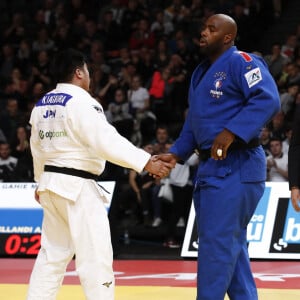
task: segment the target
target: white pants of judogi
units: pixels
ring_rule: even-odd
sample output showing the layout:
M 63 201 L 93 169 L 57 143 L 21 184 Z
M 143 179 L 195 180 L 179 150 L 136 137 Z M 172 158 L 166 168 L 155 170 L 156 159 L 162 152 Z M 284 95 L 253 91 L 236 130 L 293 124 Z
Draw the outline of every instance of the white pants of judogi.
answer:
M 57 293 L 62 283 L 67 266 L 75 254 L 76 269 L 87 300 L 113 300 L 115 285 L 112 265 L 113 261 L 113 254 L 112 250 L 109 223 L 106 209 L 93 182 L 87 180 L 83 187 L 79 197 L 76 201 L 69 200 L 47 190 L 40 193 L 40 199 L 44 213 L 42 231 L 41 248 L 38 255 L 31 275 L 28 293 L 27 300 L 52 300 L 56 299 Z

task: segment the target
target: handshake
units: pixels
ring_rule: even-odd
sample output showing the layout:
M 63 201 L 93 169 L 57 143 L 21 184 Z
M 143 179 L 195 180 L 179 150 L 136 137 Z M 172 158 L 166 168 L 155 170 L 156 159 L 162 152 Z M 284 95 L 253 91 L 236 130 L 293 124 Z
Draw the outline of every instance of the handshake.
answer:
M 175 167 L 177 160 L 178 162 L 178 157 L 175 155 L 171 153 L 167 153 L 165 154 L 153 155 L 149 160 L 146 165 L 145 164 L 144 170 L 148 171 L 153 177 L 160 178 L 167 177 L 172 169 Z

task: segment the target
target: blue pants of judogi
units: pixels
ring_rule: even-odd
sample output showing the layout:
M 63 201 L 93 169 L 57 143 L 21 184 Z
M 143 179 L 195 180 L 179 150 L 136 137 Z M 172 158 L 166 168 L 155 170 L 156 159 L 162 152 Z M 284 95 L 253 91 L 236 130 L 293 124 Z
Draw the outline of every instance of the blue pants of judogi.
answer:
M 199 241 L 198 254 L 197 291 L 197 300 L 224 300 L 226 292 L 231 300 L 257 300 L 258 298 L 255 282 L 250 268 L 250 264 L 247 247 L 246 230 L 250 220 L 264 191 L 265 182 L 250 182 L 245 183 L 241 182 L 238 163 L 234 163 L 229 173 L 221 176 L 202 176 L 198 177 L 194 192 L 194 203 L 196 214 L 196 218 Z

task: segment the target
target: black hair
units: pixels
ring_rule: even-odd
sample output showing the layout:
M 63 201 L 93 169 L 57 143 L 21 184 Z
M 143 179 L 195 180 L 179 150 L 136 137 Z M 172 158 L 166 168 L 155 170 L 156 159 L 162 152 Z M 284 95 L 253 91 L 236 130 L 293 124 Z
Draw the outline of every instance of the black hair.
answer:
M 282 140 L 279 136 L 275 135 L 270 138 L 270 142 L 273 141 L 280 141 L 278 142 L 282 143 Z
M 70 48 L 65 50 L 57 52 L 52 62 L 51 68 L 51 72 L 54 80 L 59 83 L 67 83 L 71 82 L 72 79 L 75 72 L 77 68 L 83 68 L 84 65 L 87 61 L 84 55 L 84 54 L 77 50 Z

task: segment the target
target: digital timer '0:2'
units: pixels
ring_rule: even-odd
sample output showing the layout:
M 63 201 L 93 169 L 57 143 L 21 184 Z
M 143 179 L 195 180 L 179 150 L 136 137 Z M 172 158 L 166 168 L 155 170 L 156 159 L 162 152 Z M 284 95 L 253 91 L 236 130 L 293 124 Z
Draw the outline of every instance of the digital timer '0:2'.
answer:
M 28 235 L 20 234 L 10 234 L 4 241 L 4 254 L 9 255 L 37 255 L 39 251 L 41 242 L 41 235 L 39 234 Z

